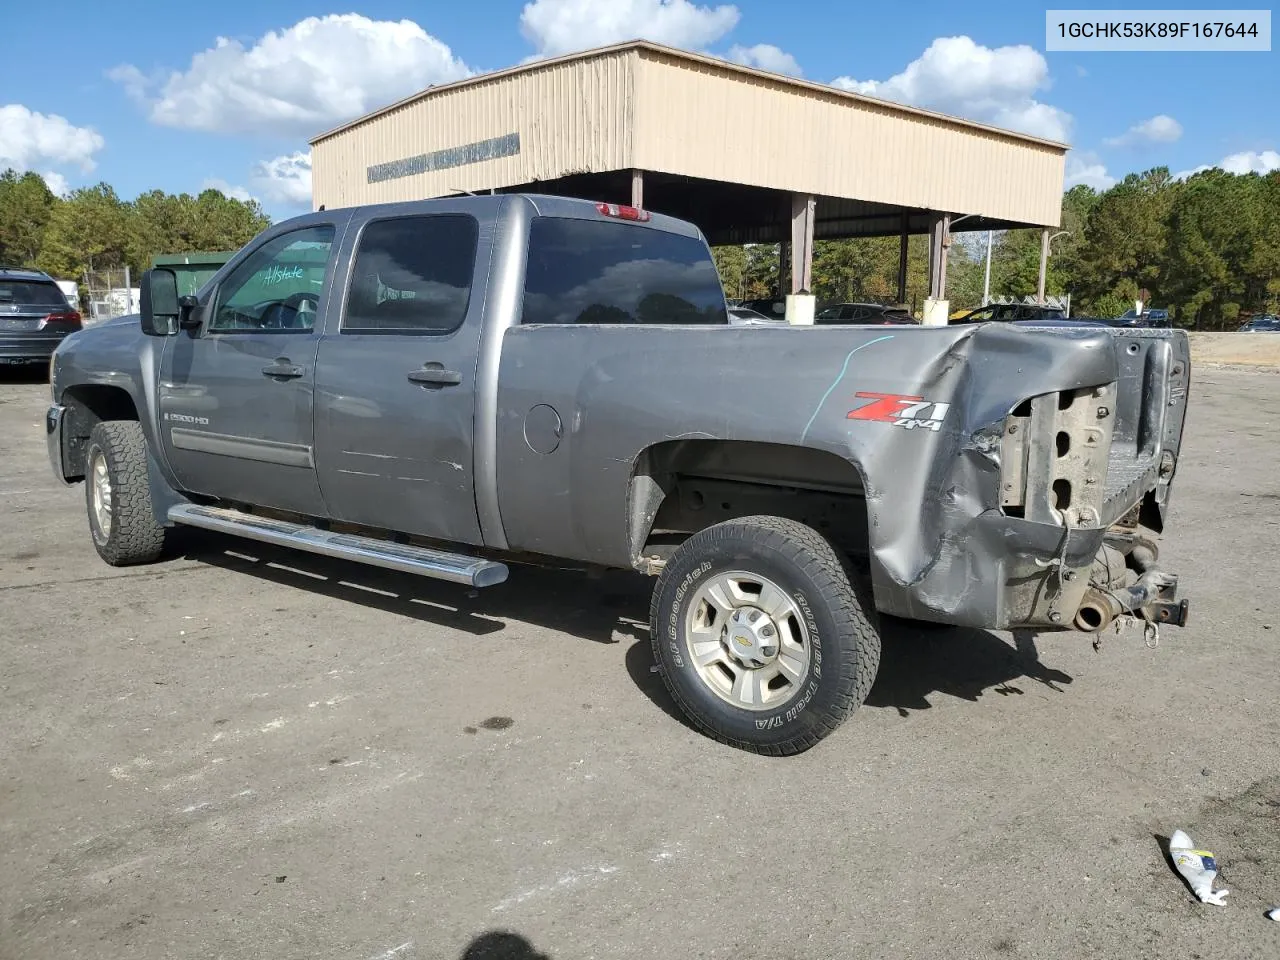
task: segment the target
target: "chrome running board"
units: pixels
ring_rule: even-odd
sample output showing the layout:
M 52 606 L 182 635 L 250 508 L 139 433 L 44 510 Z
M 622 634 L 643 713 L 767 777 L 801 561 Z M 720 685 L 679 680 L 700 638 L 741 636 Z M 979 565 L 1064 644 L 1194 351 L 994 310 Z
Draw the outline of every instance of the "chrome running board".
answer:
M 331 557 L 476 587 L 499 585 L 507 579 L 509 569 L 502 563 L 413 545 L 396 543 L 363 536 L 327 531 L 318 528 L 240 512 L 235 510 L 191 504 L 178 504 L 167 511 L 168 518 L 175 523 L 206 529 Z

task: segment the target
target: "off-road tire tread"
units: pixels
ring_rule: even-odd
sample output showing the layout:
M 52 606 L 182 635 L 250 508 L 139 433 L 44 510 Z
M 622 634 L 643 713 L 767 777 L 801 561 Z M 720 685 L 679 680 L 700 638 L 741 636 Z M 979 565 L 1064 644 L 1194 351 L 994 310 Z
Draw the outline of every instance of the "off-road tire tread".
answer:
M 854 639 L 854 644 L 838 644 L 835 654 L 839 660 L 840 681 L 835 706 L 819 716 L 817 726 L 780 743 L 763 745 L 730 737 L 704 723 L 677 686 L 666 675 L 658 625 L 662 622 L 659 606 L 663 583 L 662 577 L 652 594 L 650 614 L 652 655 L 666 687 L 682 712 L 700 732 L 719 742 L 760 755 L 781 757 L 805 752 L 837 729 L 866 699 L 875 680 L 881 656 L 881 641 L 876 616 L 864 577 L 855 575 L 846 558 L 815 529 L 799 522 L 775 516 L 761 515 L 732 519 L 701 530 L 682 544 L 678 551 L 699 555 L 709 546 L 725 541 L 749 540 L 773 546 L 813 581 L 839 632 Z M 832 656 L 829 652 L 824 663 L 829 664 Z
M 125 566 L 153 562 L 162 555 L 168 530 L 155 521 L 149 487 L 146 440 L 140 423 L 126 420 L 100 421 L 91 432 L 89 448 L 99 447 L 105 452 L 112 483 L 112 533 L 104 545 L 91 535 L 95 547 L 103 560 L 112 566 Z M 91 477 L 86 475 L 86 508 L 91 511 Z

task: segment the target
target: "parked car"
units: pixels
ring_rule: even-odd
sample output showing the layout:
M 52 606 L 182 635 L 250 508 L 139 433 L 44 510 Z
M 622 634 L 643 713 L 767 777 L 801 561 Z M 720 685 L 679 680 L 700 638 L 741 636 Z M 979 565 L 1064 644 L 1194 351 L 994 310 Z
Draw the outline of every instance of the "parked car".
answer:
M 904 325 L 917 323 L 905 307 L 884 305 L 873 303 L 840 303 L 827 306 L 815 315 L 815 325 L 866 325 L 870 324 L 891 325 Z
M 1250 333 L 1271 332 L 1280 332 L 1280 317 L 1266 315 L 1252 318 L 1241 326 L 1238 332 Z
M 834 731 L 869 694 L 880 657 L 879 613 L 987 629 L 1102 629 L 1129 612 L 1154 623 L 1184 623 L 1176 576 L 1160 569 L 1154 537 L 1163 527 L 1181 447 L 1190 373 L 1186 333 L 985 325 L 915 329 L 833 326 L 746 330 L 730 326 L 710 247 L 694 225 L 636 209 L 549 196 L 493 195 L 323 210 L 271 225 L 192 295 L 180 297 L 175 272 L 157 267 L 143 276 L 141 313 L 71 333 L 54 354 L 46 427 L 52 470 L 62 483 L 84 482 L 89 535 L 101 559 L 116 566 L 156 560 L 173 525 L 190 526 L 481 588 L 504 582 L 511 560 L 628 569 L 657 577 L 650 609 L 651 653 L 674 702 L 706 734 L 772 756 L 801 752 Z
M 1140 328 L 1169 328 L 1171 323 L 1168 309 L 1145 309 L 1141 312 L 1131 309 L 1113 321 L 1113 325 Z
M 785 298 L 765 298 L 740 301 L 736 306 L 750 310 L 770 318 L 785 320 Z
M 1064 319 L 1066 315 L 1062 309 L 1043 305 L 1013 303 L 1015 304 L 993 304 L 973 310 L 949 320 L 949 325 L 958 325 L 991 322 L 1009 322 Z
M 0 364 L 47 363 L 57 347 L 67 335 L 82 328 L 81 314 L 70 305 L 54 279 L 41 271 L 15 267 L 0 267 Z
M 748 308 L 730 306 L 728 310 L 728 320 L 731 325 L 739 326 L 762 325 L 786 325 L 786 319 L 777 317 L 769 317 Z

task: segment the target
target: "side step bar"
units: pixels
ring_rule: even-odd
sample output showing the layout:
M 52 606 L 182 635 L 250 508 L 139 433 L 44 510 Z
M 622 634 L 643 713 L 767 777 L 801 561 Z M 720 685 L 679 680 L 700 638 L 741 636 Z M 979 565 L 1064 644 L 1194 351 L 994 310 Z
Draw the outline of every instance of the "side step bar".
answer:
M 508 567 L 502 563 L 438 550 L 355 535 L 335 533 L 317 528 L 225 509 L 192 504 L 178 504 L 167 510 L 168 519 L 175 523 L 202 528 L 308 552 L 480 588 L 500 584 L 508 578 Z

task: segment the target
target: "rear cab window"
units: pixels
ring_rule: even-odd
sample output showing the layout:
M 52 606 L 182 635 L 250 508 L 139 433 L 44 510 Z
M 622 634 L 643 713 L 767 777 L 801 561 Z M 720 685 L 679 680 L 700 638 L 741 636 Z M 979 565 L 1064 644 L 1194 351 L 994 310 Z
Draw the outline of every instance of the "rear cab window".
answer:
M 429 214 L 374 220 L 364 226 L 358 246 L 340 332 L 346 334 L 442 335 L 458 329 L 466 317 L 471 295 L 479 232 L 477 219 L 467 214 Z
M 627 223 L 538 216 L 530 225 L 522 319 L 522 324 L 728 324 L 728 315 L 723 292 L 710 251 L 700 239 Z

